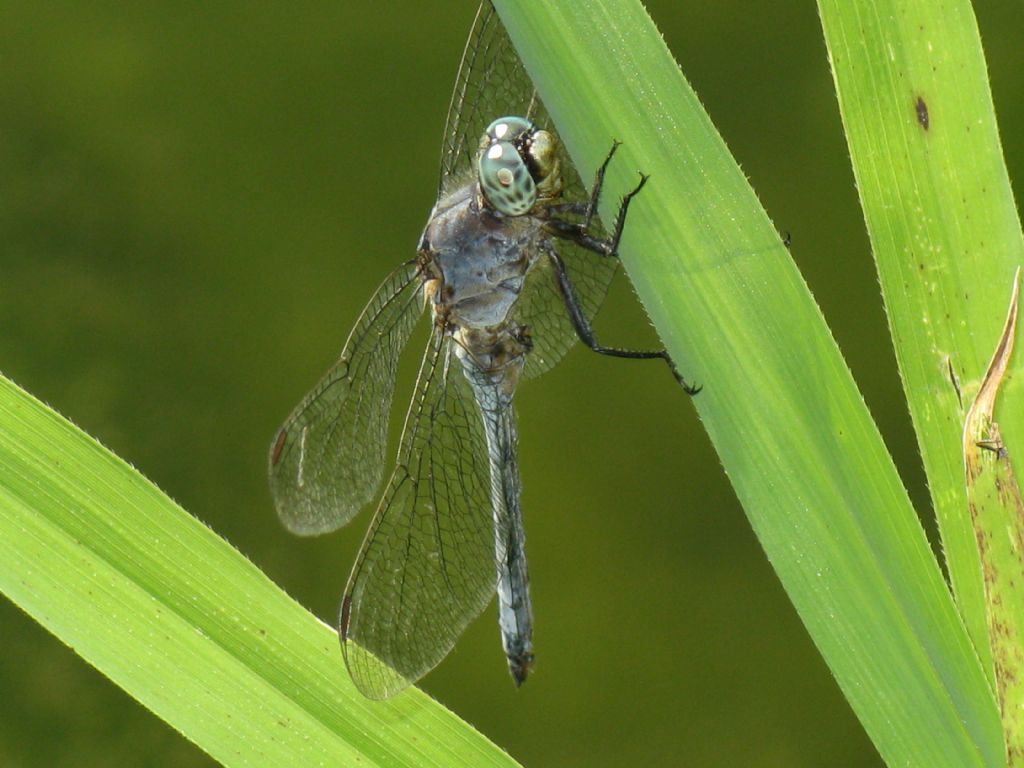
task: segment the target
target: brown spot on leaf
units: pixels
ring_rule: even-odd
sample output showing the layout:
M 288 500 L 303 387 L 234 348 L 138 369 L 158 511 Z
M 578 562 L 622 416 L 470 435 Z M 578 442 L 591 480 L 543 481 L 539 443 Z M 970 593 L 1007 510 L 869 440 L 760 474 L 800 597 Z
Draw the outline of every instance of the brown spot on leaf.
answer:
M 928 106 L 922 97 L 918 96 L 915 106 L 917 121 L 926 132 L 929 129 L 930 121 Z

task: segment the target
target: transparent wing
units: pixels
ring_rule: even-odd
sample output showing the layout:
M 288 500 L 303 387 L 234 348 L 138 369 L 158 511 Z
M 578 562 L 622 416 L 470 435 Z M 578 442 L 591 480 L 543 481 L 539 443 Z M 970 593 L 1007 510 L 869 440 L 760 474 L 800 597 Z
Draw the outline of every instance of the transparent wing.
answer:
M 383 476 L 389 412 L 392 400 L 399 357 L 423 309 L 416 263 L 409 262 L 392 273 L 376 291 L 349 335 L 340 358 L 282 425 L 271 448 L 269 460 L 270 487 L 279 516 L 288 529 L 303 536 L 325 533 L 341 527 L 374 498 Z
M 550 262 L 545 257 L 537 261 L 528 274 L 526 282 L 512 313 L 514 322 L 529 327 L 533 347 L 527 358 L 523 374 L 524 378 L 535 378 L 557 364 L 578 340 Z M 553 244 L 562 257 L 585 315 L 592 321 L 604 301 L 610 284 L 618 268 L 618 258 L 600 256 L 566 241 L 554 241 Z
M 441 173 L 439 187 L 439 198 L 469 180 L 472 176 L 480 140 L 490 122 L 501 116 L 517 115 L 537 119 L 535 90 L 489 0 L 484 0 L 479 9 L 464 52 L 452 95 L 442 147 Z M 546 125 L 547 115 L 544 111 L 542 124 Z
M 466 46 L 454 89 L 443 140 L 439 198 L 472 179 L 480 139 L 489 124 L 498 117 L 513 115 L 528 117 L 541 127 L 557 132 L 494 8 L 485 0 L 481 6 Z M 517 305 L 515 320 L 530 327 L 534 345 L 523 375 L 532 378 L 554 366 L 575 342 L 577 337 L 566 312 L 563 299 L 547 261 L 541 258 L 531 272 Z M 618 265 L 617 259 L 600 256 L 566 242 L 556 241 L 555 245 L 563 259 L 586 315 L 592 320 L 603 301 Z M 587 200 L 585 188 L 571 161 L 563 149 L 561 161 L 565 201 Z M 610 149 L 613 137 L 608 137 Z
M 494 592 L 496 576 L 487 447 L 481 419 L 470 387 L 451 349 L 452 342 L 438 331 L 425 355 L 403 435 L 398 462 L 355 563 L 342 604 L 340 630 L 345 660 L 353 680 L 364 695 L 377 699 L 390 697 L 428 672 L 446 656 L 467 624 L 483 610 Z

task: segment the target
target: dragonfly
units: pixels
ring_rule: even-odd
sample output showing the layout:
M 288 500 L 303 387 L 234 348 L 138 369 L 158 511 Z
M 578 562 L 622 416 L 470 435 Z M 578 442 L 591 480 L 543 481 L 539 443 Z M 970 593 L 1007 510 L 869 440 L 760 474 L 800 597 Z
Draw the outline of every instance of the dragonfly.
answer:
M 519 383 L 552 368 L 578 339 L 597 352 L 618 357 L 664 360 L 687 393 L 696 394 L 664 350 L 638 351 L 602 346 L 590 325 L 617 269 L 616 253 L 631 200 L 646 182 L 646 176 L 622 199 L 614 225 L 605 231 L 596 212 L 606 170 L 618 145 L 615 141 L 587 196 L 579 176 L 559 144 L 550 119 L 491 4 L 482 3 L 463 56 L 447 118 L 437 199 L 414 257 L 395 270 L 376 291 L 355 324 L 336 363 L 290 415 L 272 442 L 269 459 L 270 486 L 279 517 L 289 530 L 299 535 L 319 535 L 341 528 L 376 498 L 384 476 L 388 428 L 399 358 L 422 314 L 430 314 L 431 331 L 403 428 L 396 461 L 351 572 L 341 604 L 338 628 L 344 659 L 356 687 L 370 699 L 387 699 L 422 677 L 447 655 L 462 632 L 497 594 L 500 633 L 511 676 L 517 685 L 525 681 L 533 664 L 533 626 L 517 455 L 518 433 L 512 401 Z

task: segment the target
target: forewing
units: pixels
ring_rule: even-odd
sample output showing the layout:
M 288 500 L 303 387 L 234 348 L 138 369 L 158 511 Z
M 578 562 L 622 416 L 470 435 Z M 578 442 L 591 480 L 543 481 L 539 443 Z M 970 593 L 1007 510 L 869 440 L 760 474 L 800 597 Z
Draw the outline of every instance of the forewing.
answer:
M 455 85 L 444 135 L 439 197 L 473 178 L 480 139 L 488 125 L 497 118 L 511 115 L 528 117 L 537 125 L 557 133 L 548 114 L 493 7 L 485 0 L 479 10 L 464 53 Z M 525 377 L 534 377 L 554 366 L 578 339 L 569 318 L 558 285 L 547 261 L 541 257 L 531 272 L 515 309 L 515 321 L 529 327 L 535 345 L 524 370 Z M 563 241 L 555 241 L 587 317 L 592 320 L 604 299 L 617 267 L 617 259 L 598 255 Z M 588 193 L 563 147 L 561 162 L 565 201 L 585 201 Z M 594 229 L 600 233 L 598 221 Z
M 271 448 L 269 460 L 270 487 L 279 516 L 289 530 L 304 535 L 324 534 L 345 524 L 374 497 L 382 479 L 389 413 L 393 396 L 398 360 L 423 309 L 417 266 L 411 261 L 391 274 L 376 291 L 354 327 L 337 362 L 283 424 Z
M 496 12 L 489 1 L 485 0 L 480 7 L 466 46 L 455 83 L 442 146 L 442 159 L 439 198 L 467 180 L 473 175 L 480 140 L 488 125 L 497 118 L 507 116 L 522 116 L 536 119 L 535 90 Z M 545 112 L 542 120 L 548 120 Z
M 436 332 L 425 357 L 403 435 L 398 464 L 381 501 L 356 562 L 343 599 L 340 624 L 343 651 L 350 674 L 361 692 L 374 699 L 388 698 L 423 676 L 446 656 L 467 624 L 486 606 L 495 589 L 494 540 L 486 443 L 481 419 L 469 385 L 450 349 L 450 340 Z

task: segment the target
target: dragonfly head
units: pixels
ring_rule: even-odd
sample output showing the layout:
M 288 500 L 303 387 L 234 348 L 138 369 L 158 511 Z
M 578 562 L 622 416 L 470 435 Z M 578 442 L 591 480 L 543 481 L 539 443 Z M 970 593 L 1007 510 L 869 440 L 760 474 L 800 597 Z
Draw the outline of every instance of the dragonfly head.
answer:
M 539 199 L 548 200 L 557 197 L 562 190 L 557 138 L 550 132 L 540 129 L 526 118 L 510 116 L 492 121 L 481 140 L 478 161 L 478 173 L 481 190 L 489 206 L 499 213 L 511 216 L 520 216 L 529 212 Z

